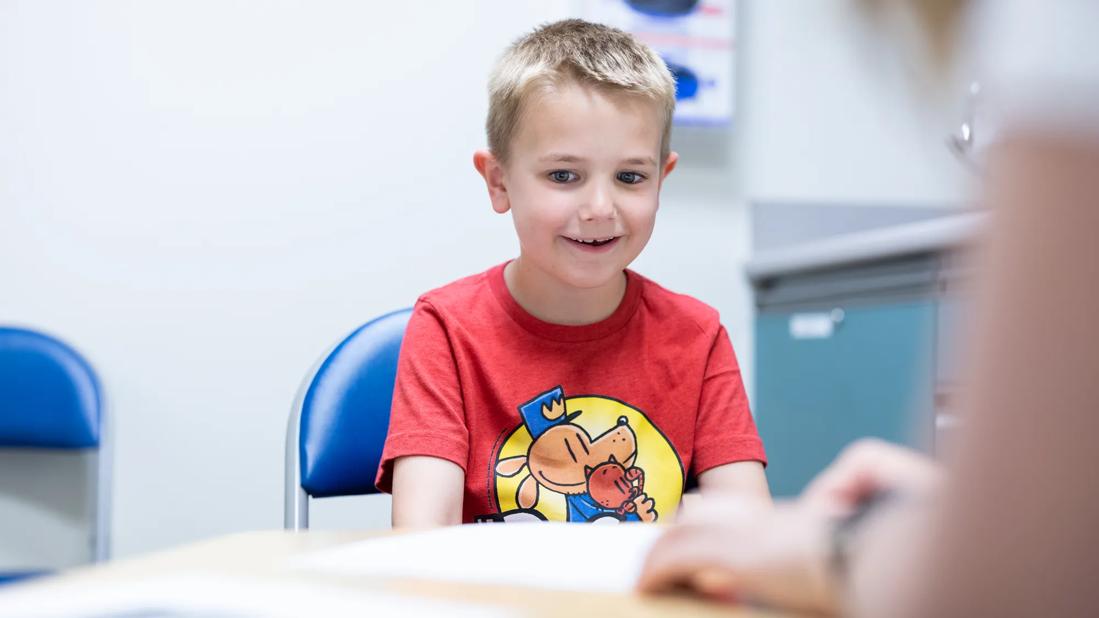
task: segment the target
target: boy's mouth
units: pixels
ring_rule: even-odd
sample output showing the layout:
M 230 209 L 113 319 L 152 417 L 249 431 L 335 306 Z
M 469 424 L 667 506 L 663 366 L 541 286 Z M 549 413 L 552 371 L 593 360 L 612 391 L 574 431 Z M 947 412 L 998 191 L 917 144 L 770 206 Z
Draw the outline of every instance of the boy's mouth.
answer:
M 563 236 L 566 239 L 575 244 L 585 248 L 594 248 L 606 246 L 616 241 L 619 237 L 614 236 L 599 238 L 591 238 L 587 239 Z

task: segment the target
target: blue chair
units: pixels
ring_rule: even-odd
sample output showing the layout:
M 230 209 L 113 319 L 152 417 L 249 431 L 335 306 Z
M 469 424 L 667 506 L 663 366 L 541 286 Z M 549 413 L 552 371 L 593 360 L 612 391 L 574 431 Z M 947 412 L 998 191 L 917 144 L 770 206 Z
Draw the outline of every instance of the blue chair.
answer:
M 103 393 L 96 375 L 85 359 L 67 345 L 47 335 L 22 328 L 0 327 L 0 448 L 82 450 L 94 452 L 94 519 L 89 541 L 92 559 L 98 562 L 109 558 L 110 454 Z M 0 573 L 0 582 L 24 577 L 26 573 Z M 0 534 L 13 532 L 0 529 Z
M 372 320 L 350 334 L 324 356 L 317 369 L 303 383 L 301 393 L 291 410 L 286 440 L 284 526 L 291 530 L 307 529 L 309 525 L 308 498 L 376 494 L 375 478 L 386 436 L 400 347 L 412 309 L 402 309 Z

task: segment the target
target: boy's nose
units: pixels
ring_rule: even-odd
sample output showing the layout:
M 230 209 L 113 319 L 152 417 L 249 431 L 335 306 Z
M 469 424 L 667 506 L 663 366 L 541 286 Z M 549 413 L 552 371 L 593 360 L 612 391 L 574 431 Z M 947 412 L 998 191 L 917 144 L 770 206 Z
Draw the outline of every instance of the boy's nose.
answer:
M 592 187 L 585 197 L 585 199 L 579 210 L 579 214 L 582 220 L 587 221 L 593 221 L 603 219 L 612 219 L 616 216 L 616 212 L 613 195 L 612 191 L 607 187 L 594 183 Z

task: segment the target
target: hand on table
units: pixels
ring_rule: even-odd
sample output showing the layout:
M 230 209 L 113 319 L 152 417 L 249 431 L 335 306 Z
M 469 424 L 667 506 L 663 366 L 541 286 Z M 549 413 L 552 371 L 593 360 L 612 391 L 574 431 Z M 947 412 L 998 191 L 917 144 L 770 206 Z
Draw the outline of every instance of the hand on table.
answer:
M 937 483 L 940 474 L 934 463 L 911 451 L 876 440 L 855 442 L 810 484 L 799 499 L 771 507 L 765 502 L 738 496 L 706 496 L 684 509 L 680 520 L 655 543 L 644 565 L 638 586 L 642 592 L 656 592 L 687 589 L 715 599 L 746 601 L 797 610 L 829 614 L 840 611 L 841 592 L 830 569 L 832 531 L 836 518 L 852 511 L 860 502 L 876 492 L 888 490 L 906 494 L 927 492 Z
M 684 511 L 678 522 L 658 539 L 646 560 L 638 586 L 642 592 L 662 592 L 686 589 L 714 599 L 729 601 L 748 601 L 801 610 L 831 612 L 836 604 L 827 581 L 828 518 L 797 503 L 772 506 L 762 501 L 731 497 L 706 497 Z

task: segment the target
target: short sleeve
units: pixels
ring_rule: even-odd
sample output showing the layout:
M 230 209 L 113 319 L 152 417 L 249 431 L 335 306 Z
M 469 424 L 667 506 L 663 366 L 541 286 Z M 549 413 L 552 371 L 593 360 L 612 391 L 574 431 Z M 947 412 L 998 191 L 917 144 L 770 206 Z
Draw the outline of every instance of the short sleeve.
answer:
M 392 469 L 395 458 L 418 455 L 437 457 L 451 461 L 465 469 L 467 464 L 470 437 L 464 417 L 462 398 L 455 357 L 443 318 L 429 302 L 421 300 L 415 306 L 407 327 L 400 352 L 388 432 L 376 481 L 379 490 L 389 493 L 392 489 Z
M 691 470 L 694 476 L 719 465 L 741 461 L 758 461 L 766 465 L 764 448 L 751 415 L 738 364 L 726 330 L 720 326 L 711 348 L 703 380 L 698 415 L 696 423 L 694 451 Z

